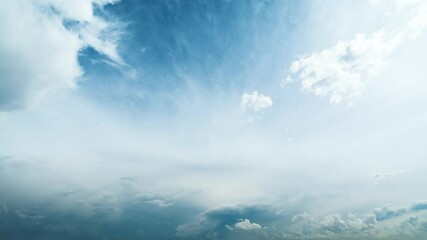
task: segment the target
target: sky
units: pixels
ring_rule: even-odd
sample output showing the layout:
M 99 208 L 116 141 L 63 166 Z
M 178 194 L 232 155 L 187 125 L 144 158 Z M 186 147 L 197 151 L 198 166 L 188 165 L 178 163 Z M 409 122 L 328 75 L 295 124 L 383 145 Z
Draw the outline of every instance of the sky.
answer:
M 291 240 L 298 239 L 417 240 L 427 238 L 427 151 L 425 146 L 427 141 L 427 2 L 422 0 L 288 0 L 14 0 L 5 0 L 0 7 L 0 239 L 150 239 Z

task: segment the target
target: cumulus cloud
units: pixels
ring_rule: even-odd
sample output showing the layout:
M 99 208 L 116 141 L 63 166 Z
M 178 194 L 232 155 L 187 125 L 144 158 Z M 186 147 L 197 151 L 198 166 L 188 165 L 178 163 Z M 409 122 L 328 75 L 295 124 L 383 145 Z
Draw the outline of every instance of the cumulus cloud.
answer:
M 310 54 L 301 56 L 292 62 L 288 70 L 289 73 L 286 79 L 282 81 L 281 86 L 297 80 L 301 82 L 301 91 L 324 97 L 329 97 L 330 102 L 335 104 L 343 102 L 351 103 L 354 97 L 361 95 L 367 79 L 376 73 L 380 68 L 388 57 L 398 45 L 402 39 L 400 33 L 389 36 L 382 30 L 369 35 L 365 34 L 358 34 L 355 39 L 348 41 L 340 41 L 334 47 Z
M 427 219 L 424 219 L 417 216 L 410 216 L 410 217 L 401 222 L 399 230 L 404 233 L 412 235 L 417 232 L 420 231 L 426 232 L 427 230 Z
M 241 97 L 241 107 L 245 110 L 252 110 L 256 112 L 270 107 L 274 104 L 273 103 L 270 97 L 262 94 L 260 94 L 256 91 L 255 91 L 251 93 L 244 93 Z
M 235 227 L 235 229 L 242 230 L 255 230 L 260 229 L 262 228 L 260 224 L 255 223 L 251 223 L 249 219 L 241 219 L 234 225 Z
M 422 218 L 410 216 L 408 219 L 403 217 L 410 214 L 417 214 L 421 211 L 427 209 L 427 205 L 425 201 L 416 201 L 410 206 L 395 207 L 387 205 L 359 215 L 351 213 L 349 214 L 332 214 L 317 218 L 306 212 L 292 216 L 291 229 L 285 232 L 285 235 L 292 239 L 293 238 L 309 239 L 330 238 L 343 237 L 341 238 L 352 237 L 374 239 L 383 239 L 392 236 L 399 236 L 405 239 L 404 237 L 412 236 L 416 233 L 420 231 L 426 230 L 426 220 Z M 418 239 L 418 234 L 416 237 L 406 239 Z M 394 221 L 386 221 L 392 219 Z
M 305 212 L 299 214 L 291 215 L 278 213 L 279 211 L 273 207 L 258 206 L 238 207 L 228 207 L 212 209 L 201 214 L 197 222 L 178 226 L 176 230 L 178 236 L 184 239 L 249 239 L 247 233 L 252 233 L 252 237 L 256 235 L 253 239 L 344 239 L 352 238 L 363 239 L 383 239 L 392 236 L 399 236 L 404 238 L 423 228 L 423 217 L 416 221 L 412 221 L 411 227 L 398 227 L 406 224 L 407 218 L 405 214 L 418 214 L 421 209 L 425 209 L 425 201 L 414 202 L 411 206 L 396 207 L 386 206 L 365 212 L 357 213 L 348 213 L 344 214 L 338 213 L 317 217 L 309 213 Z M 392 221 L 385 221 L 389 219 L 395 219 Z M 420 210 L 415 210 L 418 206 Z
M 307 93 L 322 97 L 328 97 L 330 102 L 334 104 L 343 103 L 352 104 L 355 98 L 362 94 L 367 83 L 380 71 L 392 54 L 403 42 L 420 37 L 427 27 L 427 2 L 420 0 L 393 0 L 394 6 L 400 9 L 400 13 L 406 21 L 402 25 L 398 25 L 393 28 L 383 29 L 370 33 L 358 33 L 354 39 L 345 41 L 339 41 L 335 46 L 308 54 L 296 57 L 287 70 L 287 75 L 281 82 L 282 87 L 289 83 L 296 81 L 300 82 L 301 86 L 301 91 Z M 389 1 L 375 0 L 371 0 L 372 3 L 376 4 Z
M 348 233 L 356 233 L 361 236 L 371 234 L 373 231 L 377 222 L 374 214 L 370 213 L 359 216 L 353 215 L 355 214 L 350 214 L 344 217 L 340 214 L 336 214 L 328 215 L 319 220 L 307 213 L 304 213 L 296 215 L 292 218 L 292 223 L 297 227 L 292 231 L 289 234 L 296 236 L 302 236 L 323 237 L 330 236 L 335 234 Z
M 395 207 L 387 205 L 388 206 L 382 206 L 384 207 L 374 209 L 373 212 L 375 215 L 377 220 L 382 221 L 380 220 L 385 220 L 396 217 L 400 216 L 407 213 L 410 210 L 406 207 Z
M 269 225 L 278 220 L 283 218 L 283 215 L 277 213 L 276 209 L 270 206 L 262 206 L 256 205 L 253 206 L 222 207 L 208 210 L 200 214 L 198 221 L 178 226 L 176 230 L 177 236 L 186 239 L 210 239 L 227 239 L 231 234 L 235 234 L 233 239 L 272 239 L 271 237 L 267 237 L 268 234 L 262 226 Z M 259 235 L 253 235 L 249 236 L 245 235 L 245 232 L 253 232 L 248 230 L 263 230 L 261 231 L 256 231 Z M 260 222 L 258 223 L 250 222 L 250 219 L 256 219 L 253 221 Z M 231 230 L 242 230 L 240 231 L 229 231 Z M 242 238 L 241 233 L 245 236 Z
M 393 218 L 409 213 L 414 213 L 420 211 L 427 210 L 427 201 L 414 201 L 410 206 L 406 206 L 396 207 L 388 205 L 382 206 L 384 207 L 374 209 L 372 212 L 376 217 L 376 219 L 380 221 L 389 219 Z
M 3 34 L 0 40 L 0 71 L 2 75 L 0 81 L 0 111 L 6 111 L 20 108 L 38 101 L 47 95 L 58 90 L 75 87 L 77 79 L 84 73 L 78 62 L 78 52 L 89 45 L 118 64 L 123 63 L 117 51 L 117 44 L 118 36 L 117 32 L 118 24 L 104 19 L 94 14 L 95 7 L 101 9 L 104 5 L 117 2 L 110 0 L 80 0 L 76 1 L 56 0 L 29 1 L 17 0 L 7 0 L 0 5 L 0 30 Z

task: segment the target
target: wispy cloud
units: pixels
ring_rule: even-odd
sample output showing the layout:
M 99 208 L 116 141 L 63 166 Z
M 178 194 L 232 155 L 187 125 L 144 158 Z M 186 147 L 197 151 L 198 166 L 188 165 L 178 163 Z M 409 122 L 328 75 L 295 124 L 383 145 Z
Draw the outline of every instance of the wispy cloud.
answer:
M 83 71 L 78 61 L 79 52 L 85 47 L 92 47 L 115 62 L 122 64 L 123 62 L 117 51 L 118 36 L 117 23 L 102 18 L 94 13 L 96 8 L 102 9 L 105 5 L 115 3 L 116 1 L 81 0 L 70 3 L 66 1 L 45 0 L 43 1 L 7 1 L 0 5 L 0 27 L 4 32 L 0 45 L 1 52 L 0 61 L 0 71 L 2 75 L 0 93 L 0 111 L 6 111 L 20 108 L 37 102 L 46 96 L 61 89 L 74 88 Z

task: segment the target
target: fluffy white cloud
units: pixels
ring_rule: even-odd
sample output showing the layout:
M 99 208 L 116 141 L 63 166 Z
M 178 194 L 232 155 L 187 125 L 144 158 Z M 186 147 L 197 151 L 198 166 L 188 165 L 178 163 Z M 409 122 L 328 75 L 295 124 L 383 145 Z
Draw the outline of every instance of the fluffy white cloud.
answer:
M 339 41 L 335 46 L 305 55 L 297 57 L 291 64 L 287 70 L 288 74 L 285 79 L 280 83 L 282 87 L 288 83 L 298 81 L 301 83 L 301 91 L 307 93 L 322 97 L 328 97 L 331 103 L 336 104 L 344 102 L 351 105 L 356 97 L 361 95 L 367 82 L 377 75 L 378 72 L 389 59 L 391 54 L 404 42 L 410 42 L 407 40 L 418 38 L 425 30 L 427 26 L 427 2 L 420 0 L 396 0 L 392 2 L 393 10 L 399 9 L 393 13 L 387 12 L 388 16 L 392 16 L 385 28 L 372 33 L 358 33 L 354 39 L 346 41 Z M 391 2 L 380 0 L 370 0 L 376 7 L 386 7 L 379 4 Z M 399 17 L 399 21 L 394 20 Z
M 255 91 L 251 93 L 244 93 L 241 97 L 241 106 L 244 110 L 248 110 L 259 111 L 270 107 L 274 104 L 273 103 L 270 97 L 262 94 L 258 94 L 258 93 L 259 92 Z
M 255 223 L 251 223 L 249 219 L 240 219 L 235 225 L 235 229 L 242 230 L 255 230 L 260 229 L 262 228 L 260 224 Z
M 329 96 L 330 102 L 336 104 L 345 101 L 350 103 L 355 96 L 361 95 L 366 79 L 375 74 L 399 43 L 401 39 L 401 33 L 388 36 L 381 30 L 370 35 L 362 34 L 358 34 L 355 39 L 348 41 L 340 41 L 334 47 L 300 57 L 292 62 L 288 70 L 289 74 L 286 79 L 282 81 L 282 86 L 295 80 L 301 81 L 301 88 L 303 92 L 312 93 L 318 96 Z
M 2 35 L 0 42 L 0 71 L 2 75 L 0 79 L 0 111 L 6 111 L 16 109 L 38 101 L 46 95 L 61 89 L 74 87 L 78 78 L 82 74 L 82 70 L 78 63 L 78 52 L 85 47 L 90 46 L 107 56 L 116 63 L 121 64 L 122 62 L 117 52 L 117 34 L 111 34 L 118 25 L 102 19 L 94 14 L 94 9 L 116 1 L 88 0 L 69 1 L 63 0 L 45 0 L 39 1 L 7 0 L 0 5 L 0 31 Z

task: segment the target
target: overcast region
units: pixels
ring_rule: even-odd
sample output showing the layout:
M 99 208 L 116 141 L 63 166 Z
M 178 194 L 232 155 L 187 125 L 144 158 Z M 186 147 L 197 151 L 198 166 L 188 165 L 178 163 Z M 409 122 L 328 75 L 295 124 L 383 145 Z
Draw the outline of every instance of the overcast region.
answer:
M 0 239 L 71 239 L 149 239 L 288 240 L 301 239 L 414 240 L 427 239 L 427 137 L 427 2 L 422 0 L 351 0 L 347 1 L 211 0 L 190 1 L 182 0 L 4 0 L 0 7 Z

